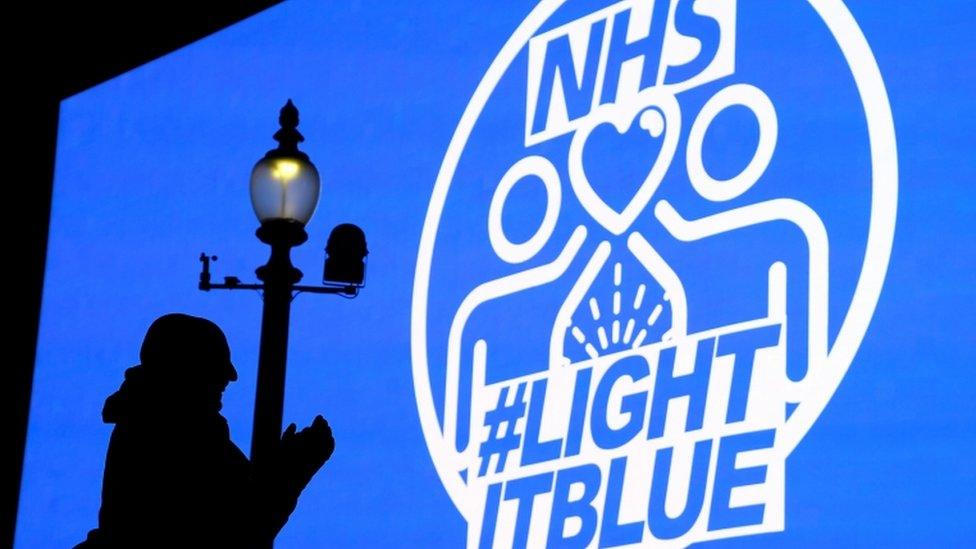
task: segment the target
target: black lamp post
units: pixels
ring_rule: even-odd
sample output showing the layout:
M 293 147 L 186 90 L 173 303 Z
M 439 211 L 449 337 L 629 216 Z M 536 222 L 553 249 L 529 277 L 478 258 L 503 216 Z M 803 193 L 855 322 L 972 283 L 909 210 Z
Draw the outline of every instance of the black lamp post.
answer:
M 296 293 L 338 294 L 354 298 L 363 286 L 367 251 L 364 233 L 356 225 L 342 224 L 334 228 L 328 240 L 322 286 L 299 286 L 303 273 L 291 264 L 290 250 L 308 240 L 305 225 L 312 216 L 318 201 L 320 185 L 318 172 L 305 153 L 298 150 L 298 144 L 305 140 L 298 130 L 298 111 L 290 99 L 281 110 L 279 120 L 281 127 L 273 136 L 280 144 L 258 161 L 252 172 L 250 186 L 252 204 L 261 224 L 256 233 L 258 238 L 271 247 L 269 262 L 255 270 L 260 284 L 243 284 L 237 277 L 225 277 L 222 284 L 211 283 L 210 262 L 218 257 L 201 254 L 202 269 L 198 287 L 204 291 L 218 289 L 237 290 L 242 289 L 263 291 L 264 296 L 251 457 L 255 469 L 262 469 L 281 437 L 288 336 L 291 300 Z

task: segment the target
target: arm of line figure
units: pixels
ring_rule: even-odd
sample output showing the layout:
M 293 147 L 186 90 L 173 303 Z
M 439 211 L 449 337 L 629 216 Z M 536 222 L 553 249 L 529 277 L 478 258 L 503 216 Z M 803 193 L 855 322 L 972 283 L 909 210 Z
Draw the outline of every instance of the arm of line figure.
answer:
M 828 351 L 827 333 L 828 327 L 828 239 L 823 222 L 815 212 L 804 203 L 791 199 L 774 199 L 691 220 L 684 219 L 668 201 L 662 200 L 656 204 L 654 211 L 656 217 L 670 234 L 681 241 L 690 242 L 758 224 L 774 221 L 787 221 L 798 227 L 807 241 L 809 254 L 808 279 L 808 375 L 813 372 L 811 365 L 825 361 Z
M 559 255 L 552 262 L 482 284 L 469 293 L 462 302 L 452 322 L 448 339 L 444 416 L 444 441 L 456 450 L 457 438 L 457 412 L 459 388 L 461 346 L 464 329 L 473 311 L 483 303 L 554 281 L 566 271 L 584 243 L 587 230 L 582 226 L 578 226 L 574 231 Z M 457 455 L 459 459 L 466 448 L 458 451 Z

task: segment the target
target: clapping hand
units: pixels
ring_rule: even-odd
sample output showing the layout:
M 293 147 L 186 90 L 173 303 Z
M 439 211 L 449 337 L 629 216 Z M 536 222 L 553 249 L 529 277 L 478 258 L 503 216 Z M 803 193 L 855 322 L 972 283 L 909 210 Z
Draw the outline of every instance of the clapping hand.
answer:
M 286 522 L 288 517 L 295 508 L 300 494 L 316 473 L 331 456 L 334 450 L 335 443 L 330 426 L 320 414 L 310 425 L 297 432 L 294 422 L 286 428 L 270 461 L 255 472 L 255 479 L 258 501 L 267 516 L 267 531 L 257 536 L 267 536 L 268 541 L 272 539 Z
M 311 425 L 297 432 L 294 422 L 286 428 L 281 438 L 278 455 L 278 473 L 296 493 L 301 491 L 316 473 L 331 456 L 335 447 L 335 443 L 329 423 L 319 414 L 313 421 Z

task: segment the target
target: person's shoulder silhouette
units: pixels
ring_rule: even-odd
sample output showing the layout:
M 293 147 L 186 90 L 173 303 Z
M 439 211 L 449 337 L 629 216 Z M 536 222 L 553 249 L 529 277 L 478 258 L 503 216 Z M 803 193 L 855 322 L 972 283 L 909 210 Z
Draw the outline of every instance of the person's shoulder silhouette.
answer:
M 220 415 L 222 392 L 237 377 L 226 338 L 218 326 L 206 319 L 180 314 L 168 314 L 154 321 L 143 340 L 139 365 L 127 369 L 120 389 L 106 399 L 102 420 L 114 426 L 105 463 L 99 524 L 78 547 L 83 549 L 127 547 L 248 547 L 273 539 L 294 509 L 300 492 L 331 454 L 335 446 L 329 426 L 319 415 L 311 426 L 297 433 L 293 425 L 285 432 L 273 470 L 255 475 L 247 458 L 230 439 L 227 421 Z

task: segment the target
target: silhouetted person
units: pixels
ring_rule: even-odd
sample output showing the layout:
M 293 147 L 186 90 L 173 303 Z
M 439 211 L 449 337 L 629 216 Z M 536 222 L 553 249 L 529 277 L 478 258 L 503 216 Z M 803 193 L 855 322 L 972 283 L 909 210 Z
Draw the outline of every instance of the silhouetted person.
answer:
M 265 471 L 253 472 L 250 461 L 230 439 L 227 421 L 220 415 L 222 392 L 237 376 L 226 339 L 219 327 L 206 319 L 171 313 L 156 320 L 148 330 L 140 352 L 141 364 L 128 369 L 120 389 L 106 400 L 102 420 L 115 425 L 107 452 L 98 525 L 77 548 L 207 547 L 220 548 L 250 547 L 274 538 L 296 506 L 298 495 L 333 452 L 334 442 L 329 425 L 318 415 L 310 426 L 296 433 L 294 423 L 286 429 L 277 452 Z

